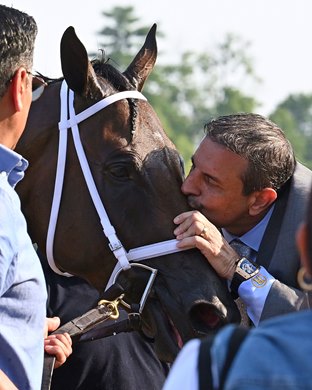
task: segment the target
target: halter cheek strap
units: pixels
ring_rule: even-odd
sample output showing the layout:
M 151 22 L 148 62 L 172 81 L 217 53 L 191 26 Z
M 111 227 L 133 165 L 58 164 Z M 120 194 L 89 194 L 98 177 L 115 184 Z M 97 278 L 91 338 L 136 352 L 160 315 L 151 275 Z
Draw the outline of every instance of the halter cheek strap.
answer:
M 53 253 L 54 239 L 60 204 L 63 186 L 66 158 L 67 141 L 68 129 L 71 129 L 77 154 L 89 192 L 100 219 L 103 231 L 109 242 L 109 247 L 117 259 L 117 263 L 107 285 L 106 289 L 110 287 L 118 273 L 131 267 L 130 262 L 142 260 L 165 255 L 181 251 L 177 246 L 178 241 L 174 239 L 132 249 L 127 253 L 117 236 L 114 228 L 111 224 L 108 216 L 97 190 L 81 141 L 79 131 L 78 124 L 114 102 L 124 99 L 133 98 L 147 100 L 139 91 L 126 91 L 120 92 L 105 98 L 80 113 L 76 115 L 74 108 L 74 93 L 68 87 L 64 79 L 60 90 L 61 108 L 59 127 L 60 134 L 59 139 L 58 157 L 54 192 L 47 236 L 46 249 L 47 259 L 52 270 L 58 274 L 65 276 L 72 276 L 71 274 L 61 272 L 57 267 L 55 263 Z M 69 120 L 66 114 L 69 112 Z

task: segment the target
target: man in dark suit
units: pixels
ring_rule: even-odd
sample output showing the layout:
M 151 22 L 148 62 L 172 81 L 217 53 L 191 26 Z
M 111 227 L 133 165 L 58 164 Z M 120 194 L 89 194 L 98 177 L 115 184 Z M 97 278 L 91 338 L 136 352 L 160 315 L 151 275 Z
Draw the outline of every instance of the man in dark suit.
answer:
M 239 114 L 220 117 L 205 125 L 206 134 L 192 158 L 192 168 L 181 189 L 188 197 L 189 203 L 196 211 L 186 212 L 176 217 L 174 221 L 177 225 L 175 232 L 181 248 L 198 247 L 219 275 L 227 280 L 234 298 L 238 298 L 246 307 L 249 317 L 256 326 L 263 319 L 284 313 L 299 310 L 307 307 L 309 298 L 298 287 L 296 276 L 301 263 L 295 243 L 295 233 L 303 217 L 312 181 L 312 172 L 294 159 L 293 149 L 280 128 L 275 124 L 262 116 L 254 114 Z

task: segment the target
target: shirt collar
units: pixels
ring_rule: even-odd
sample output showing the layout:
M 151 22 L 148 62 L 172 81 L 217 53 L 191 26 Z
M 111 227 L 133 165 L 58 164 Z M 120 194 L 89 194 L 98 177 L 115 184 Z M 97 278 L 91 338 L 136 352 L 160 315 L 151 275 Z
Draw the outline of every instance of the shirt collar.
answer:
M 271 216 L 273 212 L 274 208 L 275 205 L 273 204 L 270 209 L 264 217 L 257 225 L 240 237 L 233 235 L 223 228 L 221 229 L 224 237 L 229 243 L 234 239 L 237 238 L 246 245 L 251 248 L 257 252 L 258 252 L 263 236 Z
M 8 179 L 9 184 L 13 187 L 24 177 L 24 173 L 28 166 L 28 162 L 21 155 L 1 144 L 0 145 L 0 173 L 5 172 Z

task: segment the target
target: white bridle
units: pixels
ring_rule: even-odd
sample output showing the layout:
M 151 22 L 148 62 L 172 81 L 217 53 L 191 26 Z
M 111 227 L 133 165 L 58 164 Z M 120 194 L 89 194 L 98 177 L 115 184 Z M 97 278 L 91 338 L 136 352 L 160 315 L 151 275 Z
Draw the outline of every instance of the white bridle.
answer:
M 74 92 L 70 90 L 64 80 L 60 89 L 61 111 L 59 126 L 60 135 L 59 140 L 58 157 L 54 191 L 47 236 L 46 249 L 47 259 L 52 270 L 58 274 L 69 277 L 71 274 L 61 272 L 56 266 L 53 254 L 54 238 L 58 216 L 63 186 L 65 169 L 68 129 L 71 128 L 74 143 L 84 177 L 95 207 L 99 216 L 103 231 L 109 242 L 109 247 L 117 259 L 117 263 L 107 284 L 106 289 L 110 287 L 115 280 L 117 274 L 122 270 L 126 270 L 130 268 L 133 261 L 137 262 L 142 260 L 165 255 L 181 251 L 176 245 L 178 241 L 174 239 L 161 242 L 132 249 L 127 252 L 118 238 L 114 228 L 111 224 L 104 206 L 99 195 L 89 167 L 81 141 L 79 131 L 78 124 L 114 102 L 124 99 L 131 98 L 147 100 L 139 91 L 126 91 L 120 92 L 105 98 L 80 113 L 76 115 L 74 108 Z M 69 110 L 69 119 L 66 115 Z

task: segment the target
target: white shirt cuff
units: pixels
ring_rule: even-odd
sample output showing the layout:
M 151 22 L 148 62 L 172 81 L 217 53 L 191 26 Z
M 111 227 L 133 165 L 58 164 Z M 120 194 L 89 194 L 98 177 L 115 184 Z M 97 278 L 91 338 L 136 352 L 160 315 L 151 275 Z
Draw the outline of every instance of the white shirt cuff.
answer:
M 275 279 L 272 275 L 267 272 L 261 265 L 259 273 L 252 278 L 246 281 L 242 282 L 238 289 L 239 296 L 246 305 L 247 314 L 254 324 L 256 326 L 258 326 L 267 296 Z

